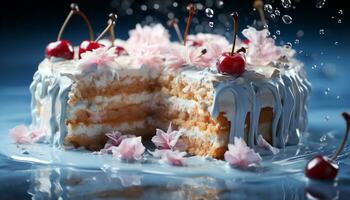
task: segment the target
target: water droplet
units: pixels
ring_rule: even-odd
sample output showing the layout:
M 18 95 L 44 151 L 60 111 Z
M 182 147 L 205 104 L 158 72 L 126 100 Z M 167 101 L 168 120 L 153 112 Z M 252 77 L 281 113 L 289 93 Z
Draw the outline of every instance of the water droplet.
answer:
M 342 21 L 341 19 L 338 19 L 338 22 L 339 24 L 343 22 Z
M 336 40 L 334 43 L 334 45 L 338 45 L 339 44 Z
M 157 10 L 160 8 L 160 5 L 156 3 L 153 5 L 153 7 L 156 11 Z
M 133 13 L 133 9 L 129 8 L 126 10 L 126 14 L 128 15 L 132 15 Z
M 300 40 L 299 42 L 299 39 L 295 39 L 294 44 L 299 44 Z
M 269 26 L 267 24 L 263 26 L 264 29 L 268 29 Z
M 173 2 L 172 6 L 173 4 L 173 7 L 178 7 L 178 3 L 177 2 Z
M 327 139 L 327 135 L 323 135 L 320 139 L 320 142 L 325 142 Z
M 275 35 L 270 36 L 275 40 L 277 39 L 277 36 Z
M 326 0 L 318 0 L 316 3 L 316 8 L 323 8 L 326 2 Z
M 280 35 L 280 30 L 276 30 L 276 34 L 279 35 Z
M 299 54 L 302 54 L 303 52 L 303 50 L 299 50 Z
M 299 38 L 304 36 L 304 31 L 302 30 L 298 30 L 296 34 L 297 38 L 298 36 Z
M 275 15 L 280 16 L 280 11 L 278 10 L 276 10 L 274 11 Z
M 317 69 L 317 65 L 315 64 L 311 67 L 313 70 Z
M 214 26 L 214 22 L 209 21 L 211 22 L 209 22 L 209 27 L 213 28 Z
M 144 4 L 140 6 L 141 10 L 143 11 L 147 11 L 147 6 Z
M 330 117 L 328 115 L 324 117 L 325 121 L 329 121 Z
M 340 98 L 339 94 L 337 97 L 336 95 L 336 99 L 340 99 Z
M 326 88 L 326 90 L 324 92 L 325 95 L 328 95 L 330 92 L 330 88 Z
M 275 14 L 271 14 L 270 16 L 273 20 L 274 19 L 276 18 Z
M 292 43 L 288 42 L 285 44 L 285 47 L 291 49 L 292 47 Z
M 325 34 L 325 30 L 324 29 L 320 29 L 319 32 L 320 35 L 324 35 Z
M 175 16 L 173 12 L 169 12 L 168 15 L 167 15 L 169 19 L 173 19 Z
M 268 13 L 272 13 L 273 12 L 273 8 L 271 4 L 265 4 L 264 6 L 264 10 L 268 12 Z
M 291 1 L 289 0 L 281 0 L 282 2 L 282 6 L 285 8 L 290 8 L 291 6 Z
M 338 9 L 338 14 L 342 15 L 343 14 L 343 10 L 341 8 L 339 11 Z
M 210 18 L 212 18 L 214 15 L 214 11 L 210 8 L 206 8 L 205 11 L 206 16 Z
M 336 17 L 332 16 L 331 15 L 331 19 L 334 19 Z
M 222 8 L 224 4 L 224 2 L 222 1 L 217 1 L 216 5 L 218 9 L 219 8 Z
M 291 24 L 292 22 L 292 18 L 288 15 L 283 15 L 282 17 L 282 21 L 286 24 Z

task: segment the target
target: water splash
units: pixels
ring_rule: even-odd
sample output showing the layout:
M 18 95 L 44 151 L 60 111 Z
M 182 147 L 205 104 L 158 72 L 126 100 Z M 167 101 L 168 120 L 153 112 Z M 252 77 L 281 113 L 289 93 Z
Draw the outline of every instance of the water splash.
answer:
M 212 18 L 214 15 L 214 11 L 210 8 L 206 8 L 205 11 L 206 16 L 210 18 Z
M 264 10 L 268 12 L 268 13 L 272 13 L 273 12 L 273 8 L 271 4 L 265 4 L 264 6 Z
M 290 0 L 281 0 L 282 4 L 283 7 L 286 8 L 290 8 L 292 4 Z
M 326 2 L 326 0 L 318 0 L 316 3 L 316 8 L 323 8 Z
M 291 24 L 292 22 L 292 17 L 291 17 L 288 15 L 283 15 L 282 17 L 282 21 L 286 24 Z
M 324 29 L 320 29 L 319 32 L 320 35 L 324 35 L 325 34 L 325 30 Z
M 275 10 L 274 12 L 276 16 L 280 16 L 280 11 L 279 10 Z
M 209 27 L 213 28 L 214 26 L 214 22 L 211 21 L 207 24 L 209 24 Z
M 276 34 L 279 35 L 281 34 L 280 30 L 276 30 Z

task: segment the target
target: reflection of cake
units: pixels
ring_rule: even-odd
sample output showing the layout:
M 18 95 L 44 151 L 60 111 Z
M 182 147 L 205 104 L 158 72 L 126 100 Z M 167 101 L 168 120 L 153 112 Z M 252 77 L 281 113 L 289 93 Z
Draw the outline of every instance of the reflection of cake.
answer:
M 273 40 L 267 37 L 267 31 L 257 31 L 252 28 L 244 29 L 243 34 L 249 39 L 249 43 L 240 44 L 248 49 L 246 71 L 239 77 L 220 74 L 214 65 L 229 44 L 222 36 L 207 34 L 200 34 L 189 36 L 189 45 L 185 46 L 170 42 L 168 32 L 161 25 L 142 27 L 138 25 L 130 34 L 128 41 L 115 41 L 116 48 L 106 46 L 82 54 L 82 58 L 67 60 L 53 57 L 47 58 L 40 64 L 30 88 L 32 95 L 32 109 L 33 125 L 42 128 L 46 133 L 46 137 L 55 147 L 65 146 L 86 147 L 90 149 L 100 149 L 106 141 L 105 133 L 116 130 L 126 134 L 133 134 L 151 138 L 157 128 L 165 129 L 170 122 L 183 133 L 182 138 L 187 143 L 187 151 L 192 154 L 222 157 L 229 143 L 233 142 L 234 136 L 243 137 L 250 146 L 255 145 L 258 134 L 262 134 L 265 139 L 275 146 L 282 147 L 288 143 L 295 144 L 298 140 L 299 133 L 305 130 L 307 122 L 307 107 L 309 84 L 305 77 L 302 64 L 293 58 L 293 50 L 286 47 L 276 47 Z M 119 54 L 121 45 L 127 53 Z M 265 48 L 265 52 L 261 52 L 259 48 Z

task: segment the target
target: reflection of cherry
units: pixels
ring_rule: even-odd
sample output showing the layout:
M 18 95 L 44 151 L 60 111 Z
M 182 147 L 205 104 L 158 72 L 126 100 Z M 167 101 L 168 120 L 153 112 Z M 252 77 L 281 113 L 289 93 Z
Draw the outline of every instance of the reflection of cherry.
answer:
M 45 50 L 45 54 L 47 58 L 55 57 L 67 59 L 73 59 L 74 57 L 74 51 L 72 46 L 69 42 L 65 40 L 61 40 L 62 35 L 65 28 L 72 16 L 76 14 L 83 18 L 89 30 L 89 34 L 91 42 L 93 39 L 93 31 L 89 21 L 85 14 L 81 11 L 79 9 L 78 5 L 73 3 L 72 3 L 70 7 L 71 7 L 71 11 L 70 12 L 66 18 L 59 32 L 57 39 L 57 41 L 49 43 L 46 48 Z
M 350 116 L 349 114 L 344 112 L 343 114 L 342 114 L 347 124 L 346 129 L 346 131 L 343 140 L 341 144 L 338 148 L 336 152 L 331 159 L 327 158 L 326 156 L 318 155 L 311 159 L 307 164 L 305 170 L 305 174 L 308 178 L 322 180 L 333 180 L 336 176 L 338 172 L 338 166 L 334 161 L 343 149 L 347 140 L 348 134 L 349 136 L 350 120 Z
M 226 52 L 222 55 L 218 61 L 217 66 L 219 72 L 225 74 L 233 75 L 234 76 L 238 76 L 242 74 L 244 72 L 245 68 L 246 62 L 245 63 L 244 53 L 236 52 L 235 54 L 234 50 L 236 41 L 237 33 L 238 17 L 238 13 L 234 12 L 235 13 L 232 13 L 234 23 L 234 27 L 233 44 L 231 53 Z

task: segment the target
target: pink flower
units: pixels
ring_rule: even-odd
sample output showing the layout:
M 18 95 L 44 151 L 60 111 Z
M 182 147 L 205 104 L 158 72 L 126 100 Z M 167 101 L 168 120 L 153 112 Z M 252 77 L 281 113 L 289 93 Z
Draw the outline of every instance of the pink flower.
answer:
M 145 148 L 141 141 L 141 137 L 130 137 L 132 138 L 127 138 L 123 139 L 118 147 L 111 147 L 112 153 L 115 157 L 116 156 L 121 159 L 129 161 L 138 160 L 140 160 L 142 157 L 143 152 L 144 154 Z
M 185 148 L 185 144 L 183 142 L 180 138 L 180 136 L 183 134 L 179 131 L 172 130 L 171 123 L 170 124 L 167 131 L 167 132 L 162 131 L 164 130 L 156 129 L 156 135 L 152 137 L 152 141 L 158 148 L 163 149 L 181 150 Z
M 220 35 L 203 33 L 199 33 L 195 35 L 189 35 L 188 38 L 188 42 L 190 46 L 202 46 L 208 48 L 210 52 L 211 51 L 217 52 L 218 56 L 222 56 L 221 55 L 228 46 L 229 48 L 229 43 L 226 39 L 226 38 Z M 237 37 L 236 44 L 238 46 L 239 46 L 241 42 Z M 211 48 L 214 48 L 212 51 Z M 219 53 L 220 51 L 220 55 Z
M 139 24 L 137 24 L 135 29 L 131 30 L 129 33 L 130 38 L 126 41 L 129 46 L 133 46 L 133 49 L 141 47 L 138 45 L 143 45 L 147 46 L 152 45 L 159 45 L 163 46 L 164 45 L 168 45 L 170 42 L 169 37 L 170 39 L 170 36 L 167 30 L 160 24 L 159 24 L 152 26 L 145 26 L 143 27 Z
M 228 151 L 225 152 L 224 156 L 226 161 L 230 164 L 237 167 L 244 168 L 248 167 L 252 165 L 259 165 L 262 160 L 262 159 L 259 154 L 254 151 L 253 149 L 249 148 L 243 139 L 235 137 L 234 140 L 234 144 L 228 144 Z
M 184 156 L 188 153 L 184 152 L 176 151 L 173 151 L 169 149 L 164 149 L 160 150 L 156 149 L 154 152 L 150 152 L 155 158 L 159 158 L 161 159 L 160 161 L 161 163 L 165 163 L 171 165 L 178 166 L 182 166 L 185 164 L 185 160 Z
M 18 125 L 10 130 L 9 132 L 10 136 L 15 143 L 20 144 L 29 144 L 34 142 L 38 142 L 42 140 L 45 136 L 45 133 L 43 129 L 38 128 L 34 127 L 32 131 L 29 130 L 27 126 L 23 125 Z
M 33 142 L 40 142 L 44 138 L 46 134 L 44 130 L 40 128 L 35 127 L 31 132 L 30 136 Z
M 275 45 L 275 40 L 271 38 L 268 37 L 268 30 L 264 29 L 260 31 L 259 31 L 252 27 L 248 27 L 248 28 L 243 30 L 242 33 L 249 41 L 248 45 L 247 43 L 248 49 L 246 55 L 247 61 L 249 64 L 256 65 L 267 65 L 273 61 L 278 60 L 281 56 L 281 49 Z
M 164 65 L 164 58 L 165 56 L 163 52 L 163 47 L 158 45 L 150 45 L 148 46 L 142 45 L 138 48 L 133 50 L 131 53 L 132 56 L 135 57 L 135 61 L 136 65 L 144 65 L 148 67 L 154 67 L 152 68 L 161 67 Z
M 272 146 L 261 136 L 263 135 L 259 135 L 257 139 L 257 145 L 258 147 L 270 150 L 274 155 L 278 153 L 279 153 L 279 149 Z
M 20 144 L 27 144 L 32 143 L 32 139 L 31 139 L 29 130 L 28 129 L 25 125 L 18 125 L 10 130 L 10 136 L 15 143 Z
M 78 63 L 78 67 L 83 71 L 88 71 L 92 69 L 98 69 L 106 67 L 113 67 L 114 65 L 114 61 L 117 56 L 115 53 L 115 49 L 113 46 L 112 48 L 108 47 L 100 47 L 100 48 L 92 50 L 93 51 L 87 51 L 81 55 L 82 58 L 80 59 Z
M 205 47 L 199 47 L 178 45 L 170 48 L 167 53 L 166 60 L 166 66 L 172 68 L 179 68 L 185 65 L 191 65 L 199 68 L 203 68 L 213 66 L 213 65 L 218 57 L 213 56 Z
M 118 147 L 123 140 L 127 138 L 136 137 L 133 135 L 122 135 L 122 133 L 118 131 L 112 131 L 114 132 L 104 134 L 108 137 L 108 139 L 103 149 L 101 149 L 101 152 L 104 153 L 110 153 L 112 152 L 112 148 L 110 147 Z

